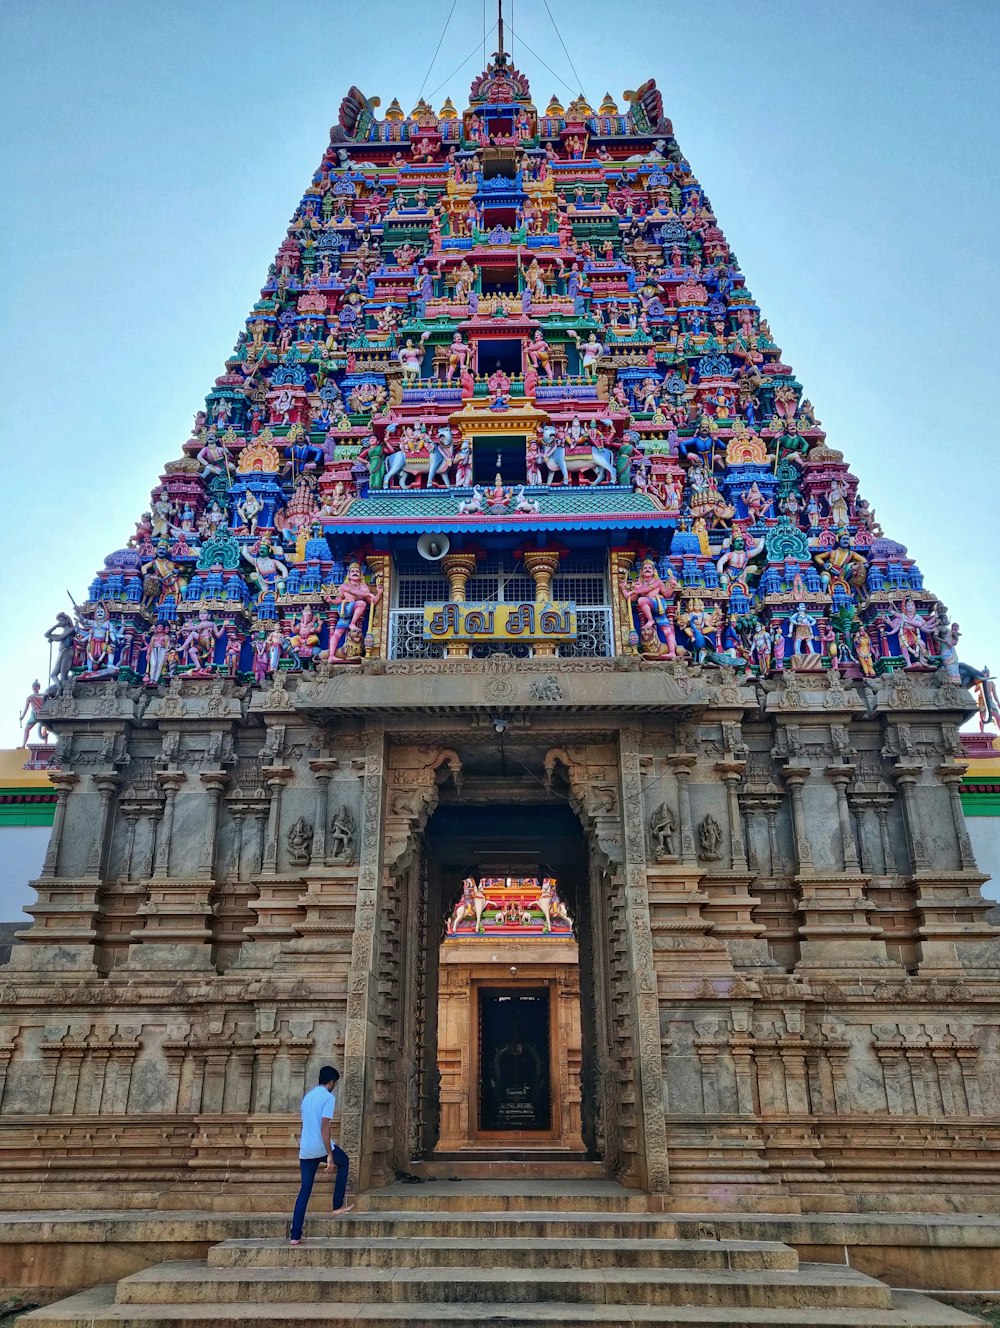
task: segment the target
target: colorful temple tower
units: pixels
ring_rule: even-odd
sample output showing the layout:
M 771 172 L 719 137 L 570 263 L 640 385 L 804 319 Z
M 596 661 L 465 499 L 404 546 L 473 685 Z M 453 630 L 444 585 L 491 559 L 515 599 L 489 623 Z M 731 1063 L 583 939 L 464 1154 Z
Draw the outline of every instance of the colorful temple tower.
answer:
M 345 1070 L 341 1137 L 363 1189 L 441 1157 L 536 1147 L 601 1161 L 608 1175 L 681 1204 L 810 1204 L 997 1205 L 999 958 L 962 812 L 959 725 L 971 709 L 954 626 L 904 545 L 885 535 L 775 342 L 650 80 L 623 98 L 538 107 L 502 49 L 472 85 L 468 107 L 378 108 L 353 87 L 232 353 L 130 538 L 104 561 L 75 620 L 64 614 L 49 633 L 60 649 L 44 720 L 58 736 L 55 821 L 33 918 L 0 981 L 6 1028 L 1 1133 L 7 1191 L 57 1176 L 60 1205 L 107 1174 L 125 1194 L 223 1176 L 231 1196 L 288 1189 L 286 1150 L 301 1089 L 332 1056 Z

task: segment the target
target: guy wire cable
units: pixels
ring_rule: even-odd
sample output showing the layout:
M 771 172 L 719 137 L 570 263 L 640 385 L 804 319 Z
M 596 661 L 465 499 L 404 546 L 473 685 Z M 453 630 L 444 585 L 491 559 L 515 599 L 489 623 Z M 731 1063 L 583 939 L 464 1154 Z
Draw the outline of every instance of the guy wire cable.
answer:
M 447 17 L 429 66 L 426 72 L 418 93 L 418 101 L 421 99 L 426 83 L 440 50 L 449 25 L 457 4 L 457 0 L 452 0 L 452 5 Z

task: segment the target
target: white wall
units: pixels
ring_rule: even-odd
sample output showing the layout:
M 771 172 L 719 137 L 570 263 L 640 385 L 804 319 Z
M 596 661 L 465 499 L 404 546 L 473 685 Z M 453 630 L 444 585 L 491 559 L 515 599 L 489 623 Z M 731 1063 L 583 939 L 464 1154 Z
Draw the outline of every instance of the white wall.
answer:
M 986 816 L 967 816 L 965 820 L 977 863 L 983 873 L 989 873 L 992 878 L 983 887 L 983 895 L 993 900 L 1000 900 L 1000 817 Z
M 24 906 L 34 901 L 37 893 L 27 884 L 40 874 L 50 832 L 50 826 L 2 826 L 0 830 L 0 922 L 30 922 L 23 911 Z

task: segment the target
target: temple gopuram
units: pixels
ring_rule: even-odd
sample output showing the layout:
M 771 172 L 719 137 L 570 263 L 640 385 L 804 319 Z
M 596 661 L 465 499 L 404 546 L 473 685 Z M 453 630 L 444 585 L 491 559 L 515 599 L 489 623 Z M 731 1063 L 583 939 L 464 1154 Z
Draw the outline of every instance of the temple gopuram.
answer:
M 595 1176 L 669 1212 L 996 1213 L 1000 1199 L 1000 952 L 963 816 L 960 726 L 974 711 L 972 684 L 992 707 L 990 678 L 958 662 L 958 631 L 907 547 L 883 529 L 780 350 L 649 80 L 622 98 L 536 105 L 501 41 L 465 107 L 380 105 L 352 87 L 233 350 L 137 521 L 48 634 L 58 651 L 42 717 L 53 734 L 54 825 L 31 916 L 0 976 L 0 1183 L 5 1208 L 82 1208 L 112 1189 L 117 1207 L 283 1211 L 294 1192 L 298 1102 L 327 1061 L 343 1069 L 338 1131 L 361 1201 L 402 1177 L 430 1183 L 478 1162 L 488 1175 Z

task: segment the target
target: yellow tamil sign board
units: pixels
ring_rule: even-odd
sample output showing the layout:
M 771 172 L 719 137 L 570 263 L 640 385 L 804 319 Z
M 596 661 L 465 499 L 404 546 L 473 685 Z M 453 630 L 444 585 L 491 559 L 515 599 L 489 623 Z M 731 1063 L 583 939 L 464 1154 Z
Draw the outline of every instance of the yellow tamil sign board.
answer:
M 479 641 L 486 640 L 537 641 L 541 640 L 556 641 L 576 639 L 577 631 L 577 615 L 575 602 L 521 603 L 451 603 L 425 604 L 423 634 L 426 639 L 441 641 Z

